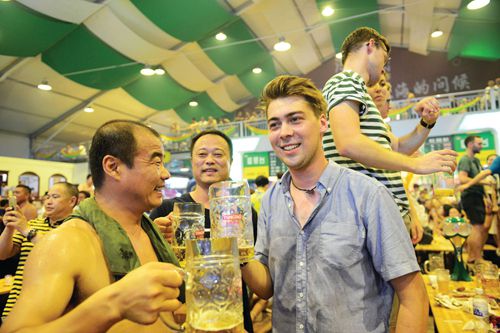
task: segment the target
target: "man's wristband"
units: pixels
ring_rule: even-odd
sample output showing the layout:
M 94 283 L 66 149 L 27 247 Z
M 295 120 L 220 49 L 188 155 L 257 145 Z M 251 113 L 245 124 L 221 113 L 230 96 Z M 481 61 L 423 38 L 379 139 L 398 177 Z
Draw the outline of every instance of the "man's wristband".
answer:
M 430 129 L 431 129 L 435 126 L 436 122 L 435 122 L 431 124 L 427 124 L 423 119 L 422 117 L 420 120 L 420 125 L 425 128 Z

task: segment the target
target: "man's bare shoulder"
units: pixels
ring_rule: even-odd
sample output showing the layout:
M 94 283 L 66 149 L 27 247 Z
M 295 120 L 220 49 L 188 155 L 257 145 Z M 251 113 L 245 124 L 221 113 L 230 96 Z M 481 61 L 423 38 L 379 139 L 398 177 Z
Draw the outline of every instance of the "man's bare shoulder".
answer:
M 43 239 L 37 244 L 38 252 L 43 252 L 44 250 L 51 251 L 53 256 L 62 256 L 71 257 L 71 259 L 86 257 L 93 251 L 92 250 L 100 251 L 99 239 L 94 229 L 85 221 L 78 219 L 71 219 L 62 224 L 61 226 L 47 233 Z M 57 251 L 53 251 L 53 249 L 58 249 Z

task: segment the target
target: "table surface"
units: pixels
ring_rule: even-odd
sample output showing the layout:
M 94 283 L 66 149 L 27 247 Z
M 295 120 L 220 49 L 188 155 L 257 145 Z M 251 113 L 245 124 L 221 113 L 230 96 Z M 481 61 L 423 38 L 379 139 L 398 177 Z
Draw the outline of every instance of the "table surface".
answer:
M 454 250 L 452 245 L 450 241 L 442 236 L 439 236 L 435 235 L 431 244 L 424 245 L 422 244 L 418 244 L 415 248 L 416 251 L 425 251 L 446 252 L 453 252 Z M 496 250 L 496 248 L 490 244 L 486 244 L 483 248 L 483 250 L 488 251 L 492 251 Z
M 5 285 L 5 279 L 0 279 L 0 295 L 9 293 L 11 288 L 11 285 Z
M 475 317 L 471 314 L 461 310 L 452 310 L 438 305 L 434 298 L 438 291 L 432 288 L 428 275 L 423 275 L 426 288 L 429 299 L 434 320 L 438 333 L 453 333 L 472 332 L 462 330 L 462 327 L 470 320 Z M 475 282 L 454 281 L 450 281 L 450 290 L 453 290 L 459 287 L 464 287 L 468 290 L 475 288 Z

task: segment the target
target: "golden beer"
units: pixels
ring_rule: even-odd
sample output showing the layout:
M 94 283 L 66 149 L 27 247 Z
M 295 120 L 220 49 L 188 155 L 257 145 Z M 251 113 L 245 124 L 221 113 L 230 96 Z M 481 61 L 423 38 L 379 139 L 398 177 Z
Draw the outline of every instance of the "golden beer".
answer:
M 173 251 L 177 258 L 179 262 L 179 265 L 184 268 L 186 263 L 186 246 L 181 246 L 173 245 L 172 247 Z
M 239 255 L 240 263 L 244 263 L 248 262 L 254 258 L 254 247 L 252 246 L 239 246 L 238 251 L 239 249 Z
M 195 322 L 186 323 L 186 332 L 201 333 L 209 332 L 212 333 L 241 333 L 245 332 L 243 322 L 241 319 L 241 313 L 236 313 L 233 311 L 224 312 L 224 316 L 221 317 L 219 313 L 211 313 L 211 310 L 203 313 L 199 316 Z M 235 322 L 237 323 L 235 326 Z

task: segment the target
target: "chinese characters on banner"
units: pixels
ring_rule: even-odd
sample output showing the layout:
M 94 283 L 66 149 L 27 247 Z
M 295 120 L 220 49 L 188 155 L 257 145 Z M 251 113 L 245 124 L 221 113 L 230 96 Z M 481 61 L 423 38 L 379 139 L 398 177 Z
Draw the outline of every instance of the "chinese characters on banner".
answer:
M 405 99 L 410 91 L 418 96 L 422 96 L 440 94 L 444 94 L 459 91 L 469 90 L 471 89 L 468 76 L 465 72 L 461 74 L 457 74 L 451 77 L 443 75 L 436 78 L 431 82 L 427 82 L 426 78 L 415 82 L 411 85 L 405 82 L 397 83 L 394 90 L 394 99 Z

